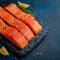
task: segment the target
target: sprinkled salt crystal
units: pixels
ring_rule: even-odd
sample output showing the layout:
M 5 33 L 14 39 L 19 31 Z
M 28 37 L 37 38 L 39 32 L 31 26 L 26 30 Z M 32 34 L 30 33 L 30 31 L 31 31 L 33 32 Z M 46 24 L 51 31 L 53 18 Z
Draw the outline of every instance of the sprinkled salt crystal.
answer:
M 37 52 L 36 55 L 39 56 L 39 52 Z
M 31 44 L 30 49 L 32 46 Z
M 42 55 L 42 53 L 39 54 Z
M 36 55 L 37 56 L 39 56 L 43 54 L 41 52 L 37 52 Z
M 38 38 L 40 36 L 35 36 Z

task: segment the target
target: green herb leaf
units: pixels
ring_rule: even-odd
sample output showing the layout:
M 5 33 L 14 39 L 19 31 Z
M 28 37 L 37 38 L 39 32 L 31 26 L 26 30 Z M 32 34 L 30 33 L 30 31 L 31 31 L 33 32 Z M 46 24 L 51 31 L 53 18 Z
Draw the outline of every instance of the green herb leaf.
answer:
M 33 16 L 35 15 L 27 8 L 22 7 L 21 5 L 17 4 L 18 7 L 21 8 L 24 12 L 29 14 Z

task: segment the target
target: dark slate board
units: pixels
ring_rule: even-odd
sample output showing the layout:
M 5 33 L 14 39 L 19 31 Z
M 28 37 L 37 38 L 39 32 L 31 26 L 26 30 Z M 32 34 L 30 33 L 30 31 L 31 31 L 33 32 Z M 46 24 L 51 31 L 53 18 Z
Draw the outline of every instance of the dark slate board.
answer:
M 1 35 L 0 36 L 0 42 L 2 42 L 2 44 L 6 47 L 12 52 L 18 56 L 21 57 L 26 55 L 34 49 L 37 45 L 41 43 L 46 36 L 48 30 L 47 29 L 45 25 L 43 28 L 43 31 L 38 34 L 37 34 L 35 38 L 31 40 L 32 41 L 28 43 L 30 44 L 26 45 L 28 46 L 23 49 L 22 50 L 14 45 L 14 44 L 5 38 Z
M 41 24 L 40 15 L 39 16 L 40 13 L 38 8 L 38 10 L 35 14 L 35 16 L 38 21 L 42 26 L 43 28 L 42 33 L 41 31 L 38 35 L 37 33 L 36 37 L 28 44 L 29 45 L 22 50 L 21 49 L 17 47 L 12 43 L 1 35 L 0 36 L 0 42 L 8 49 L 15 55 L 21 57 L 26 56 L 28 54 L 30 54 L 28 53 L 34 50 L 34 47 L 35 49 L 37 45 L 38 46 L 44 39 L 47 35 L 48 29 L 48 24 L 44 23 L 46 22 L 44 20 Z M 16 1 L 12 1 L 12 0 L 10 2 L 4 1 L 6 2 L 2 2 L 2 0 L 1 1 L 2 3 L 0 5 L 2 6 L 4 4 L 8 4 L 12 2 L 16 3 Z M 36 8 L 35 7 L 33 9 L 29 8 L 34 12 L 36 12 L 32 10 Z M 34 5 L 33 4 L 33 6 L 34 6 Z

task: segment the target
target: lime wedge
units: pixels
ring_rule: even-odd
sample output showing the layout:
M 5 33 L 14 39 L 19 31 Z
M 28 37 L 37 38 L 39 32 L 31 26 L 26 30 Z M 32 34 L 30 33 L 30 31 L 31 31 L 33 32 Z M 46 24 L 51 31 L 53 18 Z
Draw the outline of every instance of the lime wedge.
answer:
M 1 54 L 5 56 L 9 55 L 9 54 L 5 47 L 3 46 L 0 50 L 0 54 Z
M 25 8 L 28 8 L 30 5 L 23 3 L 20 2 L 20 1 L 16 2 L 21 6 Z

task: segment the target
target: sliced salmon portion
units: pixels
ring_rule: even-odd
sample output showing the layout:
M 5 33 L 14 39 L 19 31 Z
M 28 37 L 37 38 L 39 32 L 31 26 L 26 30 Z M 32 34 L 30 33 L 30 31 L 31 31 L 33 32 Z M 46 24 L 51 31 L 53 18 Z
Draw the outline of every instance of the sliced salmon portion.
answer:
M 27 38 L 28 42 L 33 38 L 34 38 L 34 34 L 33 33 L 30 29 L 30 28 L 26 26 L 28 25 L 26 25 L 22 22 L 21 22 L 18 20 L 16 20 L 13 24 L 15 25 L 11 25 L 16 28 L 23 34 L 25 34 L 23 35 Z
M 14 28 L 10 27 L 6 28 L 3 32 L 3 35 L 8 39 L 11 41 L 17 46 L 22 49 L 27 46 L 28 42 L 23 35 Z
M 25 36 L 25 37 L 28 41 L 29 42 L 33 37 L 34 39 L 34 34 L 33 33 L 27 25 L 26 25 L 21 21 L 17 19 L 10 14 L 1 7 L 0 8 L 0 17 L 11 26 L 15 28 Z
M 5 7 L 5 9 L 13 15 L 20 20 L 21 20 L 30 27 L 34 34 L 38 34 L 40 31 L 41 33 L 42 27 L 37 21 L 38 20 L 34 20 L 36 19 L 29 14 L 25 13 L 20 9 L 15 5 L 17 4 L 12 3 L 11 4 Z
M 1 34 L 12 42 L 17 46 L 22 49 L 27 46 L 28 42 L 23 35 L 14 28 L 10 27 L 11 26 L 6 25 L 2 19 L 0 19 L 0 34 Z

